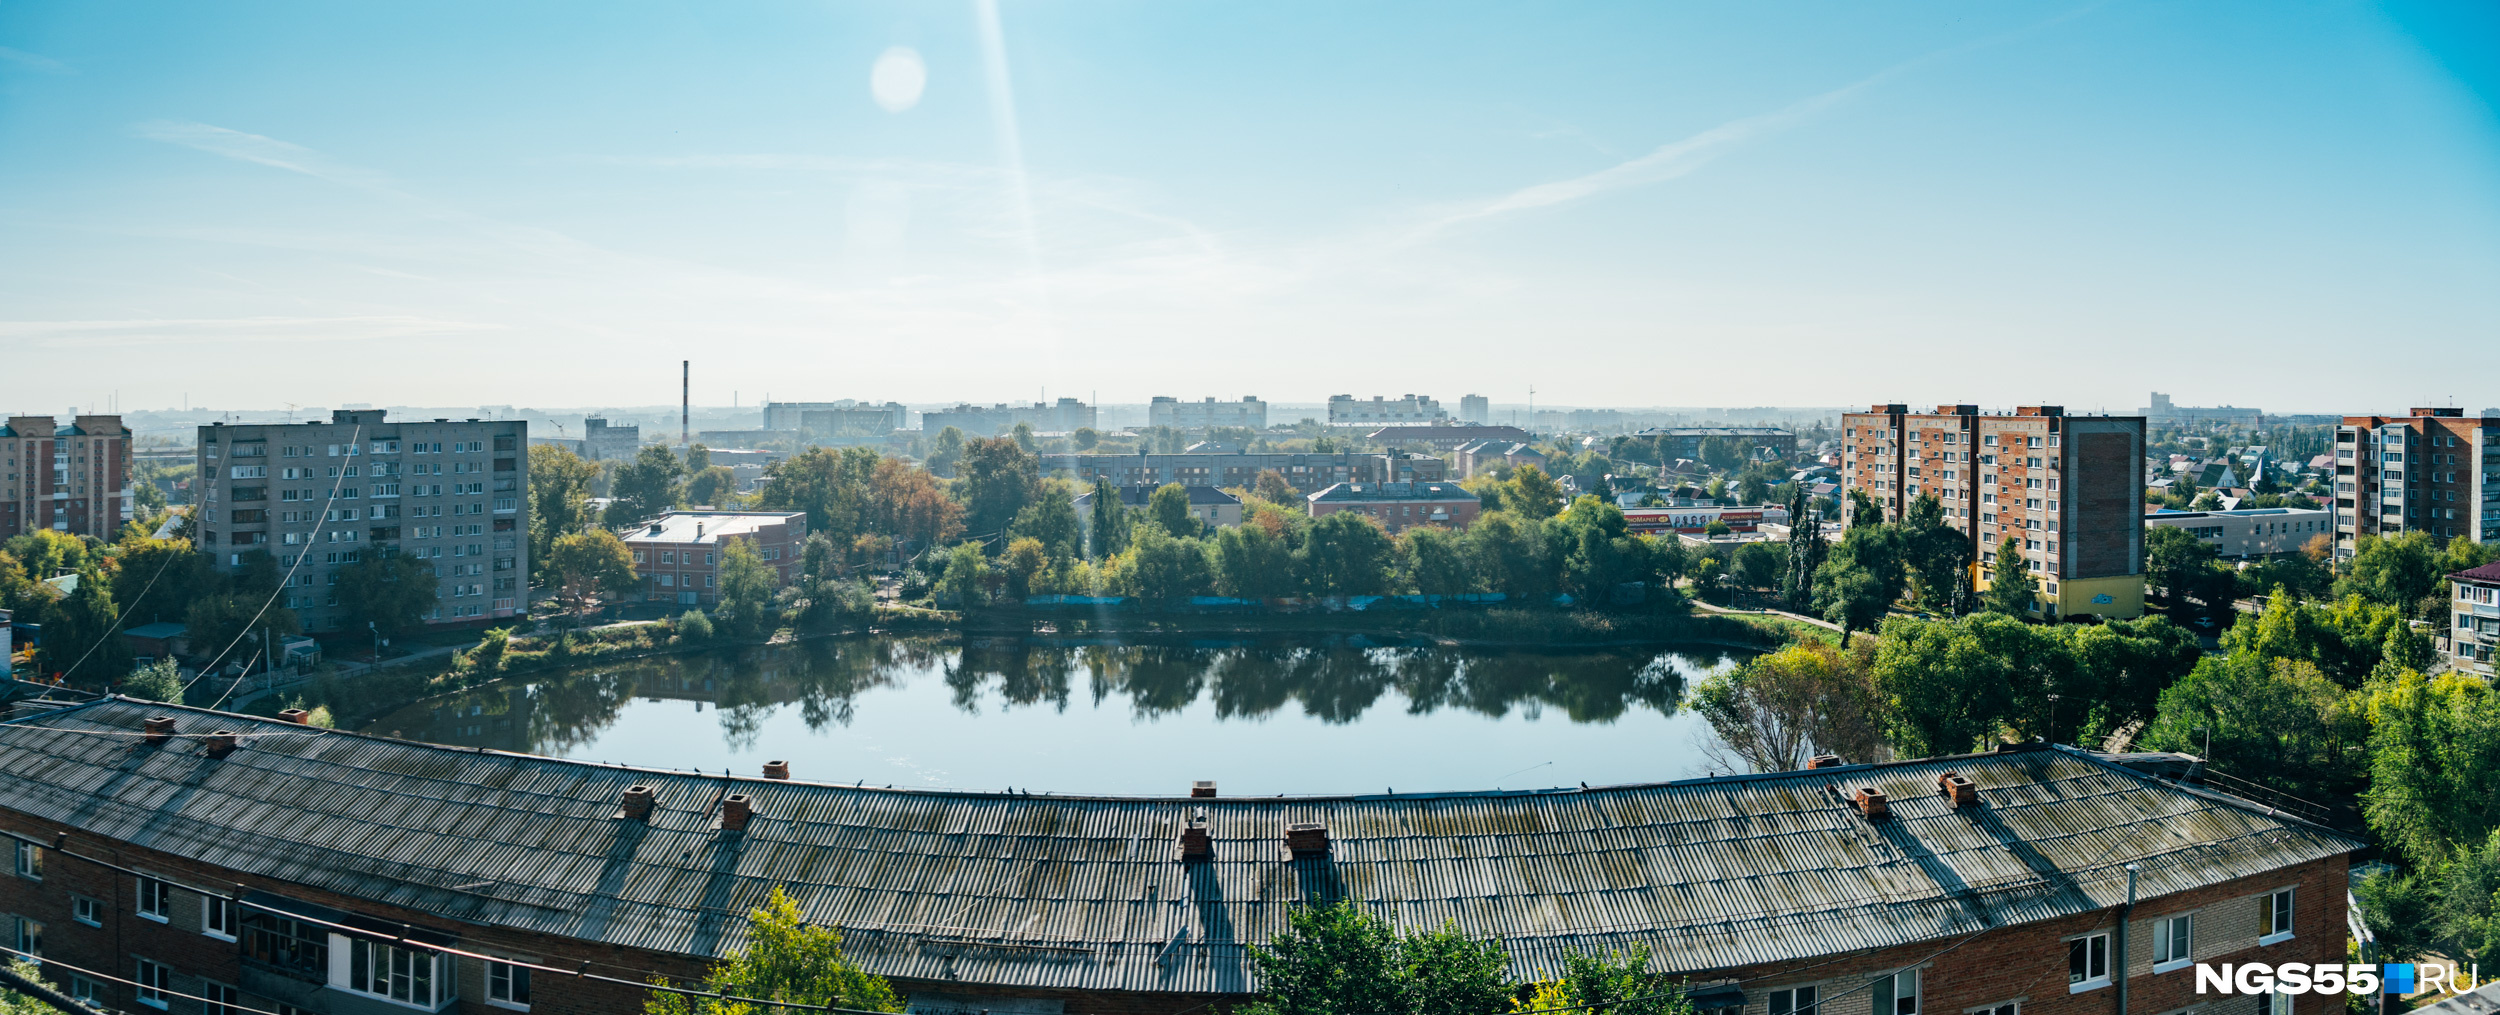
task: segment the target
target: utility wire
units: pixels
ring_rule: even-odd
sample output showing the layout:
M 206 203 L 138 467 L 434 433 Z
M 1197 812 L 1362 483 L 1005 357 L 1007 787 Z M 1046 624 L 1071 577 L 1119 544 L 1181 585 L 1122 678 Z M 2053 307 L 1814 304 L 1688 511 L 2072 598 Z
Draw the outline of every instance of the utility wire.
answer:
M 224 649 L 196 674 L 190 683 L 195 683 L 215 671 L 216 666 L 251 632 L 253 626 L 258 624 L 288 587 L 295 573 L 310 555 L 309 547 L 306 552 L 298 555 L 282 576 L 281 581 L 253 617 Z M 327 524 L 345 477 L 343 468 L 342 474 L 334 479 L 313 533 L 317 537 Z M 358 423 L 352 431 L 348 447 L 357 447 L 361 442 L 362 423 Z M 205 493 L 208 477 L 198 477 Z M 205 499 L 198 507 L 205 509 Z M 186 683 L 183 690 L 188 691 L 190 684 Z
M 154 992 L 162 997 L 175 997 L 221 1006 L 228 1011 L 253 1013 L 257 1015 L 283 1015 L 276 1011 L 254 1008 L 232 1001 L 223 1001 L 181 992 L 168 988 L 153 986 L 99 971 L 69 964 L 60 960 L 1 946 L 0 952 L 19 957 L 44 966 L 54 966 L 74 972 Z M 95 1005 L 72 998 L 80 1006 L 78 1010 L 93 1009 Z

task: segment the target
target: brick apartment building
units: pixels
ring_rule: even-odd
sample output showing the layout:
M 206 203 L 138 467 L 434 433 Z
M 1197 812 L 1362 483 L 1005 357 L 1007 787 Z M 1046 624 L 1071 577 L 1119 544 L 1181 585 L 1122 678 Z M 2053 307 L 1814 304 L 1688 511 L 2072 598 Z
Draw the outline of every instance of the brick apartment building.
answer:
M 1055 1015 L 1170 1015 L 1231 1008 L 1256 990 L 1247 948 L 1281 931 L 1294 907 L 1345 898 L 1404 928 L 1440 927 L 1502 941 L 1517 977 L 1551 975 L 1565 954 L 1651 949 L 1654 969 L 1686 980 L 1698 1006 L 1721 1015 L 2110 1015 L 2122 975 L 2134 1013 L 2338 1015 L 2344 996 L 2221 997 L 2195 993 L 2193 962 L 2345 962 L 2346 868 L 2359 840 L 2199 785 L 2200 764 L 2176 755 L 2106 755 L 2047 745 L 1936 759 L 1579 790 L 1307 797 L 1100 797 L 902 790 L 652 769 L 423 744 L 115 697 L 0 724 L 0 829 L 16 872 L 0 875 L 0 915 L 57 980 L 116 1009 L 203 1010 L 185 998 L 343 1015 L 400 1011 L 638 1013 L 651 974 L 686 980 L 744 940 L 744 914 L 781 885 L 812 924 L 840 929 L 849 958 L 894 981 L 914 1009 Z
M 129 478 L 131 435 L 117 415 L 77 415 L 66 428 L 49 416 L 12 416 L 0 428 L 0 540 L 44 528 L 111 541 L 135 510 Z
M 1307 495 L 1309 515 L 1315 519 L 1340 511 L 1353 511 L 1373 516 L 1386 530 L 1393 533 L 1417 525 L 1437 525 L 1459 530 L 1468 527 L 1481 513 L 1481 499 L 1475 494 L 1451 482 L 1405 482 L 1397 483 L 1339 483 Z
M 340 630 L 345 623 L 334 594 L 337 571 L 371 553 L 392 553 L 429 561 L 438 580 L 437 606 L 423 615 L 429 625 L 481 624 L 525 612 L 529 521 L 527 423 L 519 420 L 389 421 L 384 410 L 335 410 L 329 422 L 206 425 L 197 429 L 197 548 L 220 570 L 240 569 L 250 553 L 272 554 L 287 582 L 280 605 L 295 611 L 308 631 Z
M 2334 495 L 2336 551 L 2339 560 L 2355 554 L 2359 536 L 2425 532 L 2442 543 L 2457 536 L 2482 541 L 2500 540 L 2500 418 L 2464 416 L 2459 408 L 2420 407 L 2408 410 L 2408 416 L 2347 416 L 2336 429 Z
M 2143 536 L 2145 423 L 2142 417 L 2067 416 L 2059 406 L 2024 406 L 2009 414 L 1982 414 L 1975 405 L 1944 405 L 1920 414 L 1897 402 L 1842 416 L 1842 492 L 1865 490 L 1882 508 L 1885 519 L 1899 522 L 1917 497 L 1935 496 L 1943 505 L 1946 524 L 1966 534 L 1978 571 L 1977 587 L 1986 588 L 2001 540 L 2010 534 L 2024 541 L 2024 561 L 2041 583 L 2035 614 L 2051 620 L 2087 614 L 2110 618 L 2139 617 L 2144 599 Z
M 1388 482 L 1437 481 L 1446 477 L 1448 463 L 1437 457 L 1418 454 L 1314 453 L 1220 453 L 1166 454 L 1050 454 L 1039 456 L 1042 475 L 1067 477 L 1087 486 L 1101 478 L 1115 487 L 1156 487 L 1169 483 L 1222 488 L 1253 487 L 1260 472 L 1275 471 L 1297 490 L 1312 491 L 1337 482 Z
M 752 512 L 672 511 L 620 531 L 618 535 L 632 553 L 646 600 L 674 602 L 689 605 L 717 603 L 720 562 L 728 542 L 745 541 L 777 575 L 777 585 L 786 585 L 799 575 L 800 551 L 807 534 L 805 512 Z

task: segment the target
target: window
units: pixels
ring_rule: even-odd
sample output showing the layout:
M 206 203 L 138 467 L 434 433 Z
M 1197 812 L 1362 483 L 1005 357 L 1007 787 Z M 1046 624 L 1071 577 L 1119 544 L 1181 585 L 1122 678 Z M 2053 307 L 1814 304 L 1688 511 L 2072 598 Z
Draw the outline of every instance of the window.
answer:
M 102 926 L 100 917 L 102 905 L 99 900 L 81 896 L 72 896 L 72 916 L 76 922 L 97 927 Z
M 15 917 L 14 922 L 13 947 L 23 958 L 39 963 L 43 952 L 43 939 L 44 925 L 39 921 L 24 917 Z
M 526 1009 L 530 1003 L 530 968 L 503 962 L 488 961 L 487 966 L 487 998 L 490 1003 L 522 1009 Z
M 101 998 L 103 991 L 102 984 L 98 981 L 82 976 L 73 975 L 70 979 L 68 991 L 71 998 L 82 1001 L 95 1002 Z
M 1872 1015 L 1920 1015 L 1920 998 L 1919 969 L 1909 969 L 1879 977 L 1873 983 Z
M 233 905 L 229 899 L 216 896 L 203 896 L 203 934 L 232 942 L 236 938 Z
M 2285 888 L 2260 897 L 2261 946 L 2293 938 L 2293 908 L 2294 888 Z
M 201 1008 L 202 1015 L 235 1015 L 242 1010 L 239 1006 L 242 1002 L 239 990 L 232 986 L 205 981 L 201 988 L 202 1003 Z
M 135 996 L 139 1002 L 160 1009 L 168 1008 L 167 993 L 170 989 L 171 971 L 163 965 L 141 958 L 137 963 L 135 978 Z
M 162 922 L 167 921 L 169 912 L 168 903 L 170 885 L 162 880 L 143 876 L 138 879 L 137 900 L 137 912 L 140 916 Z
M 2154 949 L 2155 973 L 2183 967 L 2191 961 L 2194 932 L 2194 913 L 2155 920 Z
M 435 952 L 357 938 L 352 941 L 347 988 L 354 991 L 431 1008 L 450 997 L 450 977 L 439 966 L 444 957 Z
M 242 955 L 248 959 L 315 978 L 327 978 L 329 965 L 328 934 L 325 929 L 284 916 L 254 909 L 243 918 Z
M 1815 986 L 1803 986 L 1795 988 L 1770 991 L 1768 1003 L 1768 1015 L 1819 1015 L 1819 988 Z
M 2110 982 L 2109 955 L 2110 936 L 2106 934 L 2093 934 L 2069 940 L 2069 980 L 2070 992 L 2080 992 L 2104 986 Z
M 2019 1015 L 2021 1001 L 2013 1001 L 1991 1006 L 1986 1006 L 1968 1009 L 1964 1015 Z
M 15 871 L 19 876 L 40 881 L 42 875 L 42 847 L 23 841 L 15 843 Z

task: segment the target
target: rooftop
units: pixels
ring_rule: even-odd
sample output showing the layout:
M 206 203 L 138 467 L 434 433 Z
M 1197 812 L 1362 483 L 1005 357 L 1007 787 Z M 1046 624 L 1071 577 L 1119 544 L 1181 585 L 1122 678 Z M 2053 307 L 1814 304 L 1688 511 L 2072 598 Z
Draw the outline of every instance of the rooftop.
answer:
M 1314 502 L 1427 500 L 1436 501 L 1478 501 L 1479 497 L 1456 483 L 1434 481 L 1430 482 L 1398 482 L 1388 483 L 1340 482 L 1308 495 L 1307 499 Z
M 717 543 L 723 536 L 754 536 L 762 527 L 805 518 L 805 512 L 759 512 L 671 511 L 658 517 L 621 530 L 618 534 L 620 539 L 640 543 L 657 542 L 699 544 Z
M 2146 899 L 2351 852 L 2359 841 L 2248 801 L 2164 779 L 2179 755 L 2114 760 L 2063 746 L 1785 773 L 1573 790 L 1272 798 L 1090 797 L 881 789 L 635 768 L 403 741 L 117 697 L 0 722 L 0 806 L 93 835 L 268 878 L 439 916 L 438 931 L 485 925 L 709 957 L 743 944 L 744 913 L 783 884 L 812 922 L 841 928 L 849 956 L 879 975 L 985 984 L 1237 994 L 1252 987 L 1246 948 L 1283 928 L 1288 910 L 1313 899 L 1348 898 L 1405 927 L 1455 923 L 1466 935 L 1504 938 L 1520 972 L 1550 966 L 1565 949 L 1602 952 L 1648 944 L 1674 974 L 1924 941 L 2109 908 L 2125 898 L 2128 863 L 2139 864 Z M 1326 851 L 1288 855 L 1284 830 L 1301 821 L 1326 825 Z M 751 797 L 754 817 L 741 832 L 715 828 L 720 800 L 731 792 Z M 1843 795 L 1870 786 L 1890 797 L 1890 819 L 1869 823 Z M 1210 831 L 1212 857 L 1181 862 L 1178 833 L 1195 821 Z M 658 794 L 647 821 L 620 817 L 622 791 L 640 784 Z M 182 735 L 152 748 L 135 736 L 151 715 L 173 716 Z M 1959 809 L 1937 792 L 1946 772 L 1972 780 L 1977 804 Z M 195 735 L 222 729 L 240 733 L 240 749 L 213 759 Z
M 1191 506 L 1236 505 L 1240 503 L 1238 498 L 1218 488 L 1202 486 L 1183 486 Z M 1155 488 L 1141 486 L 1117 487 L 1117 494 L 1124 504 L 1133 507 L 1142 507 L 1149 504 Z M 1091 507 L 1093 491 L 1089 489 L 1073 499 L 1078 506 Z

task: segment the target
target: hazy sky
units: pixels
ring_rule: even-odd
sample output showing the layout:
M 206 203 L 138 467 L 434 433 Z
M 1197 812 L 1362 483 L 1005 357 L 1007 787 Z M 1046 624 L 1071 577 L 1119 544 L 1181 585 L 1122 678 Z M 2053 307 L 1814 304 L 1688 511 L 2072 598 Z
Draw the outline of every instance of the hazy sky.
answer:
M 61 411 L 120 391 L 122 407 L 368 403 L 581 405 L 673 402 L 679 358 L 695 359 L 695 400 L 1032 398 L 1429 393 L 1577 404 L 1833 404 L 1894 400 L 2134 409 L 2147 391 L 2291 411 L 2389 411 L 2429 399 L 2500 405 L 2500 16 L 2491 5 L 2173 2 L 1898 4 L 877 3 L 157 4 L 31 0 L 0 5 L 0 409 Z

